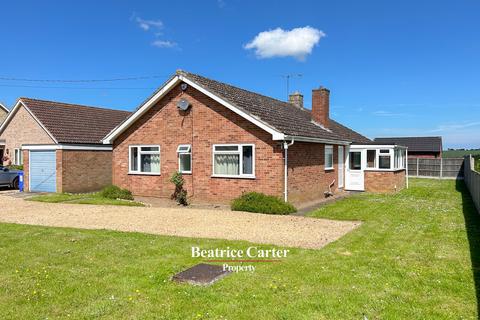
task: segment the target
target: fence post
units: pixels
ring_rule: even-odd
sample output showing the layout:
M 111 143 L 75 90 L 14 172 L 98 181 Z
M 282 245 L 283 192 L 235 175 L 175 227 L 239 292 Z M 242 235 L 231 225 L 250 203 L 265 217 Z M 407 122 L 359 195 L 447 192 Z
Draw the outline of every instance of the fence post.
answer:
M 440 158 L 440 179 L 444 178 L 443 177 L 443 158 Z
M 419 159 L 417 156 L 416 161 L 416 176 L 419 177 Z

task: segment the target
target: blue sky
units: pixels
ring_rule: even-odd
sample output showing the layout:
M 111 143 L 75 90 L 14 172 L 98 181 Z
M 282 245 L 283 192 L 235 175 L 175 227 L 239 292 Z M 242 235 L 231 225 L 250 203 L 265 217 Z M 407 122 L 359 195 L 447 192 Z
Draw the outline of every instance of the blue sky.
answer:
M 16 81 L 0 79 L 0 99 L 9 107 L 21 96 L 133 110 L 176 69 L 183 69 L 281 99 L 286 98 L 285 74 L 302 74 L 301 78 L 292 78 L 290 88 L 304 93 L 306 106 L 310 107 L 312 88 L 322 85 L 331 89 L 331 114 L 333 118 L 369 136 L 443 135 L 445 147 L 480 147 L 480 8 L 480 1 L 468 1 L 235 1 L 231 0 L 185 1 L 84 1 L 75 3 L 68 1 L 22 1 L 2 3 L 2 17 L 0 21 L 0 78 L 54 79 L 107 79 L 131 77 L 155 77 L 139 80 L 81 83 Z

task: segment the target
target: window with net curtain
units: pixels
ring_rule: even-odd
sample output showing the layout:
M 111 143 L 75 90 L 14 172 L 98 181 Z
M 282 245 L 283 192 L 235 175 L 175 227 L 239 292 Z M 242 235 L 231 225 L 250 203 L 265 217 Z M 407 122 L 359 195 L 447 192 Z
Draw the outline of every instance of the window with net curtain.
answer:
M 130 146 L 130 162 L 129 167 L 131 173 L 160 174 L 160 146 Z
M 325 169 L 333 169 L 333 146 L 329 145 L 326 145 L 325 148 Z
M 254 145 L 215 145 L 214 147 L 213 172 L 214 176 L 223 176 L 252 177 L 254 174 L 254 159 L 253 155 L 254 149 Z

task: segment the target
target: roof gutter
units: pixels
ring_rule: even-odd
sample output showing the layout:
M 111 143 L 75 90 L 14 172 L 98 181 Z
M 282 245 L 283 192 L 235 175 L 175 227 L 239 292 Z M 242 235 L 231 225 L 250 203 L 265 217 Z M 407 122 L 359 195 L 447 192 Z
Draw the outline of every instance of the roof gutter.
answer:
M 351 141 L 343 140 L 326 139 L 300 136 L 284 135 L 283 140 L 293 140 L 301 142 L 321 143 L 326 144 L 345 145 L 349 145 L 352 143 Z M 274 137 L 274 140 L 281 140 L 279 139 L 275 139 Z

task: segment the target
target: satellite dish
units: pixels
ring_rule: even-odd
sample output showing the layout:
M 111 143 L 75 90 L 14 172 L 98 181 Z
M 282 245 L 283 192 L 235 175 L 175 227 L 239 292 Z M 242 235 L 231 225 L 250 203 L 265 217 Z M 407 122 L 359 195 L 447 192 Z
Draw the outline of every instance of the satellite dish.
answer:
M 188 100 L 184 99 L 182 99 L 177 102 L 177 106 L 180 110 L 185 111 L 189 108 L 190 104 Z

